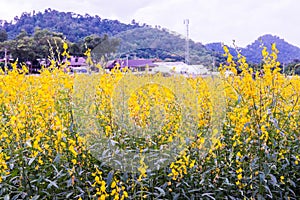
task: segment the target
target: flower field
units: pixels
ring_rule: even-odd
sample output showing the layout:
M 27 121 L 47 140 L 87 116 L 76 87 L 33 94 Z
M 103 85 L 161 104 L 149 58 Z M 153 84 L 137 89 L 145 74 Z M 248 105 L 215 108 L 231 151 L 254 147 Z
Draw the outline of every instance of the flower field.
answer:
M 300 77 L 287 77 L 280 73 L 279 64 L 276 60 L 278 52 L 274 44 L 269 52 L 263 48 L 263 76 L 249 68 L 245 58 L 241 54 L 236 62 L 224 47 L 227 62 L 220 67 L 220 77 L 209 78 L 167 77 L 158 74 L 135 75 L 127 70 L 115 70 L 110 73 L 84 74 L 69 74 L 65 72 L 64 65 L 43 70 L 39 76 L 27 76 L 25 67 L 0 74 L 0 131 L 0 198 L 7 199 L 300 199 L 300 102 Z M 236 73 L 236 65 L 243 70 L 240 75 L 225 76 L 226 69 Z

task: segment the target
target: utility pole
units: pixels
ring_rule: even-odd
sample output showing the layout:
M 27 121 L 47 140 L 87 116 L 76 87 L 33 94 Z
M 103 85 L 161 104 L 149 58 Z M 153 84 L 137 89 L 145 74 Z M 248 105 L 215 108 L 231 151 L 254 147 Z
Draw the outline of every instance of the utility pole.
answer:
M 189 19 L 185 19 L 184 22 L 184 23 L 186 26 L 186 40 L 185 55 L 185 63 L 188 64 L 189 64 Z
M 212 63 L 211 76 L 213 72 L 214 72 L 215 66 L 215 57 L 211 58 L 213 59 Z
M 129 54 L 126 54 L 126 67 L 128 67 L 129 68 L 128 64 L 128 60 Z
M 5 48 L 5 69 L 7 66 L 7 48 Z

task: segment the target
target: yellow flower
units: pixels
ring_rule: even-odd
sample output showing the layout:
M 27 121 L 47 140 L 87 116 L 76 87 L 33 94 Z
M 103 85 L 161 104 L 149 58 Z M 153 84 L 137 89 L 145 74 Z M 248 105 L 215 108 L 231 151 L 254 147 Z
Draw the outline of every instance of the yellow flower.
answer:
M 123 191 L 123 196 L 126 198 L 128 198 L 128 194 L 127 191 Z
M 242 173 L 243 172 L 242 168 L 238 168 L 240 169 L 236 170 L 236 173 Z
M 111 185 L 111 188 L 115 188 L 116 186 L 116 182 L 114 180 Z
M 106 193 L 106 182 L 105 181 L 101 181 L 101 184 L 100 191 L 104 193 L 105 191 Z
M 77 161 L 76 159 L 72 159 L 71 161 L 74 165 L 78 162 Z
M 69 150 L 75 157 L 79 154 L 75 151 L 75 147 L 71 145 L 69 146 Z
M 95 181 L 97 184 L 101 184 L 100 177 L 98 176 L 95 177 Z
M 105 200 L 107 196 L 108 195 L 102 194 L 99 199 L 100 200 Z
M 189 166 L 191 168 L 193 168 L 195 164 L 195 160 L 192 160 L 192 161 Z
M 239 179 L 237 180 L 241 180 L 242 178 L 242 174 L 238 174 L 237 178 Z

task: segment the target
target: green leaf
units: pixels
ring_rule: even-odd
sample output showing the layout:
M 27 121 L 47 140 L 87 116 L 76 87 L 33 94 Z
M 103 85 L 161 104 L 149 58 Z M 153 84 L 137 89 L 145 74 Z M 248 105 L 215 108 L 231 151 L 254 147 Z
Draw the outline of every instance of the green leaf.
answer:
M 190 190 L 187 192 L 192 193 L 201 191 L 201 189 L 192 189 L 194 190 Z
M 173 198 L 173 200 L 177 200 L 179 198 L 180 194 L 181 193 L 176 193 Z
M 206 193 L 202 194 L 203 197 L 207 196 L 208 197 L 211 199 L 215 200 L 215 198 L 210 195 L 213 195 L 213 193 Z
M 272 192 L 271 191 L 267 185 L 264 186 L 265 188 L 268 192 L 271 199 L 272 199 L 273 195 L 272 197 Z
M 31 200 L 38 200 L 40 196 L 41 195 L 35 195 L 34 198 L 33 196 Z
M 25 197 L 23 192 L 19 192 L 19 193 L 13 196 L 12 199 L 12 200 L 16 200 L 21 198 L 22 199 L 23 199 L 22 196 L 24 197 Z M 22 194 L 23 194 L 24 195 L 22 195 Z M 21 197 L 20 198 L 20 196 L 21 196 Z
M 76 190 L 77 189 L 81 192 L 79 193 L 84 193 L 84 191 L 82 190 L 83 189 L 78 186 L 76 186 Z
M 265 199 L 262 195 L 258 194 L 257 196 L 257 200 L 265 200 Z
M 160 196 L 165 196 L 165 192 L 162 188 L 158 187 L 153 187 L 156 189 L 160 192 Z
M 58 153 L 53 161 L 55 163 L 59 163 L 61 156 L 62 155 Z
M 56 185 L 56 181 L 52 181 L 48 179 L 44 179 L 48 182 L 49 182 L 49 183 L 47 187 L 48 189 L 52 187 L 53 186 L 57 188 L 58 189 L 59 188 L 57 184 Z
M 276 177 L 272 174 L 267 174 L 270 176 L 272 185 L 275 186 L 273 185 L 277 185 L 277 181 Z
M 8 193 L 6 196 L 5 194 L 4 200 L 10 200 L 10 197 Z
M 288 181 L 292 186 L 296 188 L 296 185 L 294 181 L 292 181 L 289 177 Z
M 37 157 L 34 157 L 30 159 L 28 163 L 29 166 L 33 163 L 36 158 Z
M 73 193 L 74 192 L 69 192 L 71 193 L 67 194 L 66 198 L 69 199 Z
M 106 183 L 109 187 L 111 185 L 114 173 L 114 171 L 110 171 L 108 174 L 106 182 Z
M 262 172 L 260 172 L 259 175 L 259 179 L 261 183 L 264 183 L 265 181 L 265 174 Z

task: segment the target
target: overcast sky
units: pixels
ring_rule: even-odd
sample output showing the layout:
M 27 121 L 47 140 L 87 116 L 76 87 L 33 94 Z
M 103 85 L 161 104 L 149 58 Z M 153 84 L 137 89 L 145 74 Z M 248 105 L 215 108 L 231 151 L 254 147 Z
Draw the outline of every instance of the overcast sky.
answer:
M 183 22 L 185 18 L 190 20 L 189 26 L 190 38 L 197 42 L 200 42 L 204 44 L 214 42 L 223 42 L 228 45 L 232 45 L 232 40 L 235 40 L 238 46 L 243 47 L 251 43 L 259 37 L 265 34 L 271 34 L 276 35 L 290 43 L 300 47 L 300 0 L 53 0 L 49 1 L 35 0 L 0 0 L 1 11 L 0 14 L 0 19 L 11 21 L 16 16 L 20 16 L 22 12 L 43 11 L 48 8 L 66 12 L 70 11 L 75 13 L 82 14 L 98 15 L 102 18 L 115 19 L 125 23 L 130 23 L 133 18 L 138 22 L 153 25 L 158 25 L 185 35 L 186 33 L 186 28 Z

